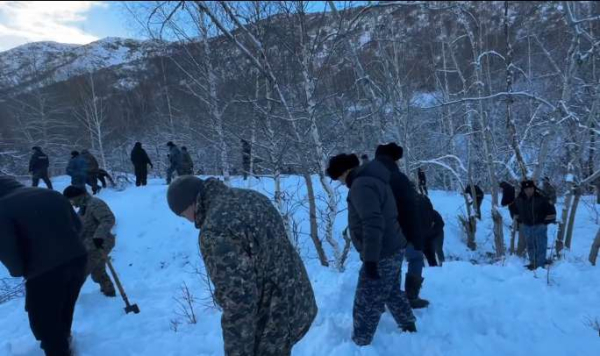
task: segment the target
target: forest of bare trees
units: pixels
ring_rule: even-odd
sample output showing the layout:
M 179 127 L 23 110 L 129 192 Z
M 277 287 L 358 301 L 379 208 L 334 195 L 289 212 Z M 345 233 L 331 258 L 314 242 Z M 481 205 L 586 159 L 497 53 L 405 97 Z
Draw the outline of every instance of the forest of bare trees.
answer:
M 241 140 L 252 145 L 251 173 L 274 178 L 276 185 L 275 201 L 291 233 L 294 223 L 288 219 L 281 184 L 281 175 L 291 173 L 302 175 L 307 186 L 312 236 L 323 264 L 343 268 L 345 247 L 340 245 L 333 228 L 340 197 L 324 173 L 329 156 L 343 151 L 372 155 L 378 143 L 395 141 L 405 148 L 401 169 L 415 180 L 417 168 L 422 166 L 434 188 L 464 192 L 466 187 L 478 184 L 491 195 L 494 238 L 497 258 L 505 253 L 498 183 L 548 176 L 566 198 L 563 210 L 559 212 L 559 250 L 570 247 L 575 214 L 582 195 L 591 192 L 600 175 L 597 136 L 600 132 L 600 5 L 595 2 L 371 2 L 363 7 L 344 2 L 269 1 L 233 2 L 176 1 L 135 3 L 124 8 L 136 20 L 139 30 L 161 47 L 160 54 L 146 58 L 138 71 L 101 69 L 60 83 L 50 83 L 22 92 L 0 91 L 0 171 L 24 176 L 30 147 L 39 144 L 51 155 L 55 175 L 63 173 L 70 149 L 85 147 L 96 153 L 102 165 L 113 171 L 131 171 L 127 156 L 135 141 L 142 141 L 156 162 L 165 162 L 165 143 L 170 140 L 189 146 L 202 173 L 222 175 L 226 182 L 241 170 Z M 474 243 L 476 220 L 468 211 L 463 220 L 466 232 Z M 134 85 L 117 88 L 112 84 L 132 77 Z M 324 196 L 315 196 L 314 181 L 319 183 Z M 331 259 L 323 252 L 322 240 L 331 248 Z M 32 58 L 31 71 L 40 70 Z

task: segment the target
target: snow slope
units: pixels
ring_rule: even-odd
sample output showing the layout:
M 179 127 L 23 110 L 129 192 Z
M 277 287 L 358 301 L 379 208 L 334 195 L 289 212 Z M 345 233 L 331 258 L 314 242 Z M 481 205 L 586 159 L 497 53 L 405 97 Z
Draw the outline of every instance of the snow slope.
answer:
M 481 225 L 478 230 L 479 252 L 467 251 L 455 217 L 461 210 L 461 197 L 451 193 L 432 192 L 432 201 L 447 221 L 445 252 L 452 261 L 439 268 L 425 268 L 426 281 L 422 295 L 433 303 L 428 309 L 416 311 L 419 332 L 415 334 L 400 334 L 389 314 L 384 314 L 372 346 L 359 348 L 350 341 L 352 325 L 352 302 L 360 263 L 355 252 L 351 254 L 346 272 L 342 273 L 319 266 L 306 236 L 302 238 L 301 249 L 317 298 L 319 314 L 310 331 L 294 350 L 294 356 L 317 355 L 347 356 L 402 355 L 437 356 L 497 355 L 550 356 L 574 355 L 589 356 L 600 354 L 600 339 L 597 332 L 585 325 L 587 318 L 600 318 L 600 270 L 585 262 L 598 221 L 592 200 L 588 200 L 580 209 L 573 244 L 566 260 L 555 263 L 551 269 L 549 286 L 545 269 L 532 272 L 523 269 L 524 261 L 514 257 L 492 264 L 485 263 L 486 253 L 492 251 L 491 225 Z M 117 217 L 117 246 L 113 253 L 114 263 L 129 296 L 142 309 L 139 315 L 124 315 L 122 300 L 103 298 L 94 282 L 86 282 L 77 305 L 73 330 L 77 354 L 83 356 L 120 355 L 143 355 L 148 356 L 223 355 L 219 311 L 207 307 L 205 286 L 193 270 L 202 267 L 197 244 L 197 232 L 192 225 L 168 211 L 165 197 L 166 187 L 161 180 L 153 180 L 144 188 L 129 188 L 122 192 L 103 190 L 101 195 L 111 206 Z M 0 305 L 0 356 L 43 356 L 30 332 L 24 308 L 24 301 L 20 299 Z M 199 323 L 191 325 L 178 315 L 175 300 L 184 281 L 197 299 L 195 310 Z M 298 179 L 293 177 L 285 180 L 287 196 L 294 200 L 305 194 Z M 254 189 L 272 194 L 272 181 L 264 179 L 252 183 Z M 295 214 L 305 230 L 306 213 L 300 208 Z M 335 225 L 338 232 L 346 226 L 343 212 Z M 60 190 L 68 184 L 64 177 L 54 179 Z M 482 211 L 490 211 L 487 196 Z M 0 268 L 0 278 L 8 273 Z M 234 185 L 246 186 L 241 180 Z M 173 321 L 179 324 L 174 332 Z M 344 188 L 338 188 L 343 197 Z

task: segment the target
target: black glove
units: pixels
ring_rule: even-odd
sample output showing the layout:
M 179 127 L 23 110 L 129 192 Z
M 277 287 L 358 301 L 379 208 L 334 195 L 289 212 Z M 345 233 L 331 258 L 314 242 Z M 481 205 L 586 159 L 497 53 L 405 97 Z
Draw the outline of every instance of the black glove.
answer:
M 364 262 L 363 266 L 364 268 L 365 273 L 368 279 L 375 280 L 381 279 L 380 278 L 380 276 L 378 272 L 378 266 L 377 262 Z
M 94 238 L 93 241 L 94 244 L 97 249 L 103 249 L 103 246 L 104 240 L 100 238 Z

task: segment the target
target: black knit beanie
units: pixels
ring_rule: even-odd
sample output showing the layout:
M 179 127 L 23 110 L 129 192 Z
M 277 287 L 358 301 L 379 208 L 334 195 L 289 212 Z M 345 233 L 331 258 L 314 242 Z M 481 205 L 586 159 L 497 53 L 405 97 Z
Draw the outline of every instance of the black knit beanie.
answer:
M 394 142 L 383 145 L 379 145 L 376 150 L 376 157 L 381 156 L 386 156 L 390 158 L 394 161 L 396 161 L 400 160 L 403 156 L 403 148 L 395 143 Z
M 70 185 L 63 192 L 63 194 L 66 198 L 71 199 L 78 197 L 82 195 L 86 194 L 86 190 L 82 187 Z
M 329 164 L 327 170 L 326 168 L 326 173 L 331 179 L 336 180 L 340 178 L 346 171 L 357 167 L 361 164 L 358 158 L 355 154 L 340 154 L 333 157 L 329 160 Z
M 194 176 L 183 176 L 173 181 L 169 186 L 167 194 L 167 199 L 169 207 L 178 217 L 181 213 L 195 202 L 199 193 L 204 189 L 204 183 L 201 179 Z

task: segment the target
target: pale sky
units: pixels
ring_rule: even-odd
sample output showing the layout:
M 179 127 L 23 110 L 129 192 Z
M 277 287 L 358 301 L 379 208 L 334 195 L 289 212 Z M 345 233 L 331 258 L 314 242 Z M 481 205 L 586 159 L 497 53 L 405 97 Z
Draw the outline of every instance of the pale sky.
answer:
M 83 44 L 89 43 L 101 38 L 112 36 L 117 37 L 131 37 L 130 33 L 124 28 L 123 13 L 116 2 L 95 1 L 3 1 L 0 4 L 0 52 L 29 42 L 46 41 L 52 41 L 64 43 Z

